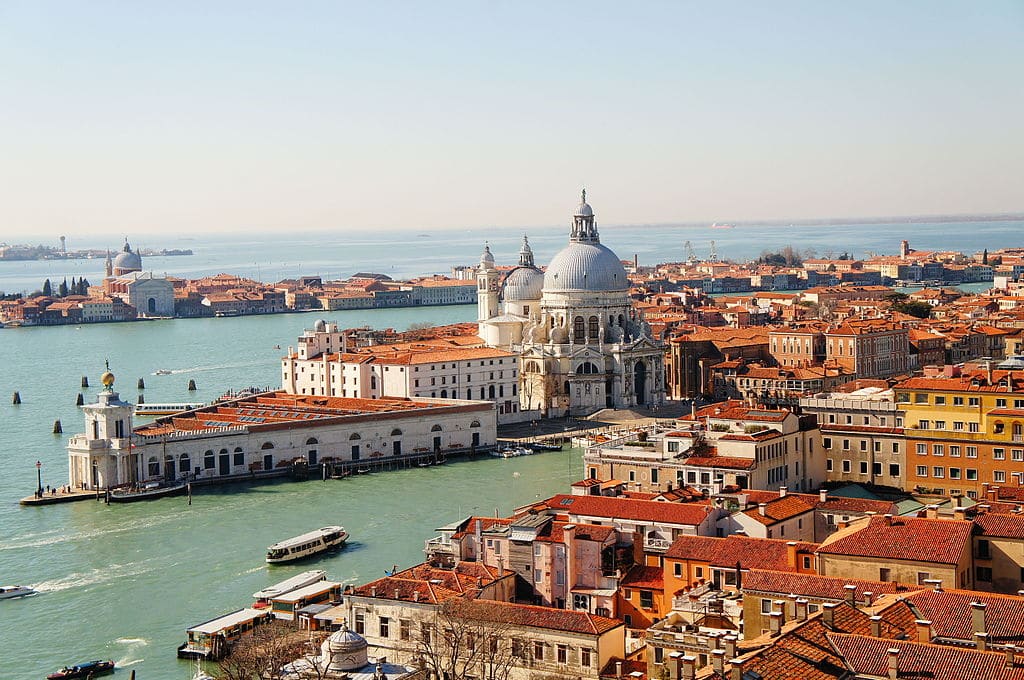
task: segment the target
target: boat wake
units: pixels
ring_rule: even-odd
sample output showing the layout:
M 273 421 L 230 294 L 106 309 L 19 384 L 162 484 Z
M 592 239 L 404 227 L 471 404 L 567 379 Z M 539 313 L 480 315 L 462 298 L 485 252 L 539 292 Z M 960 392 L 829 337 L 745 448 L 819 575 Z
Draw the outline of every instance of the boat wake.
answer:
M 263 566 L 258 566 L 245 570 L 237 575 L 241 576 L 254 573 L 264 571 L 266 568 Z
M 246 368 L 266 365 L 268 361 L 256 361 L 252 362 L 229 364 L 224 364 L 209 366 L 202 366 L 178 369 L 161 369 L 159 374 L 164 375 L 172 375 L 201 372 L 205 372 L 229 369 Z
M 148 520 L 108 529 L 99 529 L 70 534 L 57 531 L 27 534 L 15 537 L 9 542 L 0 543 L 0 551 L 42 547 L 56 544 L 81 540 L 89 540 L 104 536 L 142 529 L 168 523 L 175 519 L 171 517 L 154 517 Z
M 73 589 L 99 585 L 128 577 L 137 576 L 152 571 L 154 567 L 144 567 L 142 562 L 123 565 L 113 564 L 103 568 L 96 568 L 83 572 L 75 572 L 63 577 L 52 579 L 31 586 L 40 593 L 55 593 Z
M 144 638 L 126 638 L 122 637 L 114 640 L 114 642 L 118 644 L 143 645 L 148 645 L 149 641 Z

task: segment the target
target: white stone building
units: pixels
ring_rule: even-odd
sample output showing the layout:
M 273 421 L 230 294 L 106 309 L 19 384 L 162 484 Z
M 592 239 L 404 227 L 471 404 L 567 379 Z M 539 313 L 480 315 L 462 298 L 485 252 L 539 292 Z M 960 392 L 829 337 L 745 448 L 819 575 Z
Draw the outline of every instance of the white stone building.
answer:
M 547 417 L 587 414 L 600 409 L 659 405 L 665 401 L 663 346 L 650 336 L 650 329 L 632 305 L 628 293 L 630 283 L 622 263 L 612 251 L 600 243 L 593 210 L 585 201 L 585 191 L 573 218 L 569 244 L 555 256 L 543 274 L 534 264 L 532 251 L 524 238 L 519 264 L 502 279 L 489 248 L 485 246 L 477 276 L 479 334 L 489 345 L 520 354 L 520 408 Z
M 518 355 L 502 349 L 484 346 L 478 338 L 462 336 L 454 343 L 444 339 L 429 342 L 371 346 L 349 351 L 342 330 L 334 323 L 318 321 L 313 329 L 305 332 L 298 340 L 298 348 L 282 359 L 282 389 L 291 394 L 377 399 L 385 397 L 482 400 L 495 402 L 499 423 L 517 422 L 537 415 L 520 412 Z
M 145 274 L 136 272 L 105 280 L 104 287 L 107 293 L 134 307 L 139 317 L 174 317 L 175 301 L 173 283 L 168 278 L 155 276 L 151 271 Z
M 120 400 L 117 393 L 105 388 L 95 403 L 84 406 L 87 432 L 73 436 L 69 442 L 69 481 L 74 489 L 100 489 L 144 482 L 188 478 L 199 482 L 286 474 L 297 461 L 315 465 L 329 460 L 340 465 L 371 465 L 427 456 L 442 456 L 496 445 L 496 421 L 493 403 L 461 400 L 360 399 L 300 396 L 277 392 L 241 398 L 166 417 L 131 429 L 132 404 Z

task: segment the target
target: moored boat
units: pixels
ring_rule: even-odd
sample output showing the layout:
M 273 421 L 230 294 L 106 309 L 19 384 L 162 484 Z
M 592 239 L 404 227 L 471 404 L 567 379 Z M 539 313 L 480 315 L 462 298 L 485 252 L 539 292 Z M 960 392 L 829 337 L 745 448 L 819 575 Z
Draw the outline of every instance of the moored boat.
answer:
M 253 597 L 257 600 L 269 600 L 270 598 L 279 596 L 300 588 L 325 580 L 327 575 L 325 570 L 309 570 L 253 593 Z
M 150 416 L 169 415 L 186 411 L 194 410 L 205 406 L 205 403 L 199 402 L 181 402 L 177 403 L 140 403 L 135 405 L 134 412 L 134 416 Z
M 52 673 L 47 676 L 47 680 L 68 680 L 80 678 L 91 678 L 112 673 L 115 669 L 115 663 L 111 660 L 104 661 L 100 660 L 95 660 L 71 666 L 67 666 L 56 672 Z
M 0 586 L 0 599 L 10 599 L 24 597 L 37 593 L 32 587 L 17 585 L 12 586 Z
M 181 494 L 186 491 L 188 484 L 184 481 L 167 484 L 160 482 L 150 482 L 139 485 L 111 489 L 108 494 L 108 500 L 112 503 L 123 503 L 157 499 Z
M 331 525 L 270 545 L 267 550 L 266 562 L 273 564 L 292 561 L 320 553 L 344 545 L 349 535 L 342 526 Z

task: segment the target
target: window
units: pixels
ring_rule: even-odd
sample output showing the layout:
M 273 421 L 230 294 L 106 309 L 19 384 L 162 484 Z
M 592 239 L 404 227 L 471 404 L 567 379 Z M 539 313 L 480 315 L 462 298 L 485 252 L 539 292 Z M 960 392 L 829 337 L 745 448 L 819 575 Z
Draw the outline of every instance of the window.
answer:
M 993 471 L 993 481 L 999 483 L 1004 483 L 1006 480 L 1005 471 Z
M 993 448 L 993 460 L 1005 460 L 1005 449 L 1001 448 Z
M 359 634 L 365 634 L 365 613 L 358 609 L 355 613 L 355 632 Z
M 772 608 L 773 604 L 771 599 L 763 598 L 761 600 L 761 614 L 769 614 L 772 612 Z
M 430 624 L 421 621 L 420 626 L 420 637 L 423 643 L 429 645 L 431 642 L 431 631 Z M 513 639 L 513 654 L 516 654 L 516 645 L 517 641 Z
M 891 570 L 888 568 L 879 568 L 879 581 L 884 582 L 889 582 L 891 579 Z
M 916 446 L 916 453 L 919 455 L 927 455 L 927 445 L 919 442 Z
M 868 474 L 868 461 L 859 461 L 859 473 L 863 475 Z
M 534 641 L 533 650 L 533 656 L 536 661 L 543 661 L 544 657 L 544 643 L 539 641 Z
M 981 559 L 991 559 L 990 545 L 989 541 L 984 539 L 980 539 L 977 543 L 977 557 Z
M 559 644 L 556 649 L 556 662 L 563 665 L 567 663 L 568 657 L 568 647 L 563 644 Z M 663 653 L 663 648 L 657 648 L 656 651 L 662 651 Z M 656 659 L 656 663 L 660 663 L 661 661 Z
M 944 456 L 944 444 L 933 444 L 933 456 Z
M 881 462 L 872 462 L 872 474 L 879 477 L 882 473 L 883 467 Z
M 244 465 L 244 453 L 240 447 L 239 447 L 234 450 L 233 457 L 233 465 L 237 466 Z
M 865 440 L 861 440 L 860 439 L 859 444 L 860 451 L 865 452 L 867 449 L 867 441 Z
M 407 619 L 400 619 L 399 623 L 400 625 L 399 631 L 401 640 L 406 641 L 411 640 L 411 621 Z
M 826 471 L 828 472 L 832 472 L 833 470 L 833 459 L 829 458 L 827 459 L 826 460 Z
M 920 429 L 924 429 L 926 430 L 930 428 L 930 421 L 928 420 L 920 420 L 918 424 L 918 428 Z
M 1011 455 L 1013 461 L 1020 462 L 1024 461 L 1024 450 L 1020 449 L 1014 449 L 1011 451 L 1012 457 Z
M 851 461 L 849 460 L 843 460 L 842 463 L 842 472 L 845 473 L 850 473 L 851 471 Z
M 889 464 L 889 475 L 895 477 L 900 477 L 900 464 Z
M 952 467 L 948 469 L 949 478 L 953 480 L 957 480 L 961 479 L 961 469 Z
M 992 582 L 992 568 L 988 567 L 976 566 L 976 580 L 980 582 Z
M 648 609 L 653 608 L 653 592 L 646 590 L 640 590 L 640 603 L 642 608 L 646 608 Z
M 968 405 L 971 406 L 979 406 L 980 404 L 980 398 L 978 397 L 969 397 L 968 400 Z
M 932 469 L 933 473 L 933 477 L 941 479 L 945 477 L 945 468 L 941 466 L 934 466 Z
M 674 563 L 674 568 L 673 572 L 676 577 L 682 577 L 682 564 L 678 562 Z
M 962 431 L 965 429 L 965 425 L 963 421 L 954 421 L 953 423 L 953 427 L 954 431 Z
M 832 447 L 832 441 L 830 437 L 826 437 L 822 438 L 823 448 L 827 449 L 831 449 Z
M 963 406 L 964 404 L 964 399 L 965 398 L 957 396 L 953 397 L 953 405 L 956 406 Z
M 977 446 L 966 446 L 965 450 L 967 458 L 977 458 Z
M 580 651 L 580 665 L 588 669 L 591 665 L 591 650 L 588 648 L 582 648 Z
M 812 560 L 811 556 L 803 556 L 803 568 L 808 570 L 812 568 Z
M 926 466 L 916 466 L 916 475 L 922 478 L 926 478 L 928 475 Z
M 961 447 L 958 445 L 951 445 L 949 448 L 949 453 L 950 457 L 960 457 L 961 453 Z
M 937 394 L 934 401 L 935 405 L 944 405 L 946 404 L 946 400 L 945 396 L 938 396 Z
M 651 484 L 659 484 L 659 470 L 656 468 L 651 468 Z
M 972 433 L 978 433 L 979 431 L 979 424 L 975 422 L 970 422 L 972 423 L 968 423 L 968 431 Z
M 848 439 L 844 439 L 842 443 L 842 447 L 844 451 L 846 451 L 850 450 L 850 442 Z
M 383 638 L 389 638 L 389 618 L 383 616 L 379 618 L 379 636 Z
M 694 570 L 695 577 L 699 579 L 704 577 L 703 576 L 703 567 L 695 567 Z
M 921 393 L 914 393 L 914 403 L 919 404 L 928 404 L 928 395 Z
M 1007 400 L 1004 398 L 997 398 L 996 401 L 996 408 L 1005 408 L 1007 404 Z
M 925 585 L 925 581 L 930 579 L 930 572 L 917 572 L 917 585 Z

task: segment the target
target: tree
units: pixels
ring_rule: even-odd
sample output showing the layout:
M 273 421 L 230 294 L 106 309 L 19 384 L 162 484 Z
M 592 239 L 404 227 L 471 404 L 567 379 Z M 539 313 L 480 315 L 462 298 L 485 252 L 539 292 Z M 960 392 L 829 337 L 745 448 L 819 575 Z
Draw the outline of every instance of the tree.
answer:
M 69 289 L 68 284 L 66 276 L 63 281 L 59 284 L 58 289 L 58 296 L 64 298 L 62 297 L 66 297 L 69 293 Z
M 933 308 L 929 303 L 921 301 L 908 301 L 904 302 L 899 302 L 892 305 L 892 310 L 922 319 L 929 318 Z
M 891 304 L 896 304 L 901 303 L 906 301 L 910 298 L 907 294 L 896 291 L 884 294 L 883 299 Z
M 82 277 L 79 282 L 79 294 L 85 296 L 83 295 L 88 295 L 88 287 L 91 285 L 88 280 L 84 277 Z
M 218 662 L 216 677 L 220 680 L 282 680 L 284 676 L 281 671 L 282 667 L 307 653 L 309 643 L 305 633 L 277 622 L 270 622 L 254 628 L 252 632 L 233 644 L 227 656 Z
M 983 250 L 982 261 L 983 266 L 988 264 L 988 253 L 987 248 Z
M 47 296 L 52 296 L 52 285 L 48 277 L 44 282 L 42 289 L 42 295 Z
M 518 659 L 525 659 L 527 654 L 527 640 L 512 637 L 510 625 L 486 615 L 492 605 L 484 601 L 474 602 L 452 598 L 444 602 L 431 620 L 422 622 L 429 632 L 422 635 L 416 647 L 425 667 L 435 677 L 444 680 L 462 680 L 471 676 L 480 680 L 507 680 Z

